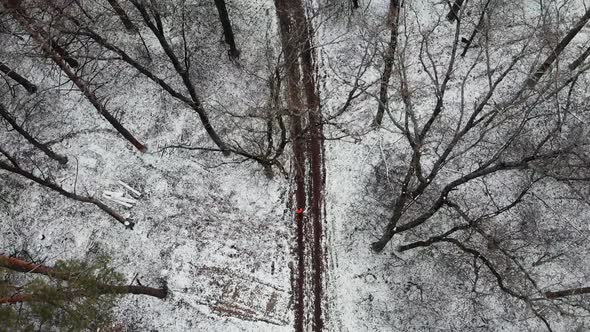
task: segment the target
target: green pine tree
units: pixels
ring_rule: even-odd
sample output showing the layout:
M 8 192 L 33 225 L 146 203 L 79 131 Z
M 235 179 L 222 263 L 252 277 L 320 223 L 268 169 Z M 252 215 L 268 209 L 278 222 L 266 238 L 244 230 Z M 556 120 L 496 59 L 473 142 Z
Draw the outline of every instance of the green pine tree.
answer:
M 79 331 L 96 330 L 110 325 L 112 321 L 112 314 L 117 298 L 123 294 L 112 294 L 110 286 L 123 285 L 124 280 L 121 274 L 117 273 L 109 265 L 109 257 L 103 256 L 91 262 L 77 260 L 59 261 L 53 269 L 58 277 L 51 277 L 37 274 L 16 272 L 7 268 L 0 267 L 0 298 L 5 300 L 13 299 L 16 303 L 0 303 L 0 331 Z

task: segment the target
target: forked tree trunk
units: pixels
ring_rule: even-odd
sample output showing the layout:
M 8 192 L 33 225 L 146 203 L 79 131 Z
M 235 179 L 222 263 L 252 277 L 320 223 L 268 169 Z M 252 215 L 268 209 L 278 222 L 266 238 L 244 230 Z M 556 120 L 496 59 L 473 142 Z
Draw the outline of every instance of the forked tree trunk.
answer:
M 35 93 L 37 90 L 37 86 L 26 79 L 14 71 L 4 64 L 5 63 L 0 62 L 0 71 L 2 72 L 11 78 L 19 84 L 24 88 L 31 94 Z
M 61 271 L 54 268 L 38 264 L 31 263 L 20 259 L 4 255 L 0 255 L 0 266 L 18 272 L 40 274 L 52 278 L 67 281 L 74 280 L 77 275 L 67 271 Z M 162 288 L 155 288 L 143 286 L 127 285 L 117 285 L 99 284 L 92 285 L 102 294 L 131 294 L 146 295 L 156 297 L 162 299 L 166 297 L 168 291 L 166 287 Z M 18 302 L 13 298 L 12 303 L 30 301 L 34 301 L 34 295 L 22 294 Z M 6 298 L 4 303 L 11 303 L 10 298 Z M 85 294 L 77 294 L 83 296 Z
M 231 23 L 226 6 L 225 0 L 215 0 L 215 2 L 223 30 L 225 42 L 229 45 L 230 48 L 228 52 L 230 58 L 235 59 L 239 58 L 240 52 L 236 46 L 234 35 Z
M 390 0 L 388 23 L 391 33 L 384 59 L 384 68 L 380 83 L 379 100 L 377 113 L 373 122 L 373 126 L 381 126 L 385 111 L 385 110 L 388 105 L 388 87 L 392 72 L 394 62 L 398 36 L 399 14 L 400 13 L 399 0 Z
M 141 70 L 144 75 L 150 77 L 174 96 L 180 99 L 196 111 L 207 133 L 223 154 L 227 156 L 231 154 L 232 150 L 219 136 L 210 121 L 209 117 L 202 104 L 198 96 L 194 85 L 192 81 L 188 64 L 182 65 L 181 62 L 164 34 L 163 25 L 159 12 L 152 12 L 152 16 L 140 0 L 130 0 L 132 4 L 136 7 L 141 14 L 144 22 L 149 28 L 158 40 L 160 45 L 171 62 L 175 70 L 182 80 L 184 85 L 189 93 L 190 99 L 186 98 L 166 84 L 162 79 L 154 79 L 155 75 L 144 68 Z M 141 66 L 134 61 L 123 51 L 111 46 L 110 48 L 123 56 L 125 61 L 132 64 L 136 69 L 140 70 Z M 102 45 L 109 44 L 103 40 Z M 99 40 L 103 38 L 97 36 Z M 156 20 L 154 21 L 151 16 Z
M 45 145 L 41 143 L 33 137 L 21 126 L 17 122 L 8 112 L 5 106 L 0 102 L 0 117 L 5 119 L 9 123 L 13 129 L 23 136 L 28 142 L 40 150 L 46 155 L 50 158 L 55 160 L 62 164 L 66 164 L 68 161 L 67 157 L 58 154 L 54 152 Z

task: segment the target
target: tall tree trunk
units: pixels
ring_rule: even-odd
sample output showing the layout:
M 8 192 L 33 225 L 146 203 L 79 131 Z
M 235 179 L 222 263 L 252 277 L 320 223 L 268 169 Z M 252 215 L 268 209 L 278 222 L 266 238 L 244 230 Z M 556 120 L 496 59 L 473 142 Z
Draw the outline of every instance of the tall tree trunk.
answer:
M 12 14 L 15 18 L 22 26 L 41 47 L 44 52 L 55 62 L 68 77 L 80 90 L 87 99 L 104 118 L 126 139 L 133 144 L 135 148 L 144 153 L 148 149 L 141 143 L 109 112 L 106 109 L 100 102 L 94 92 L 89 88 L 87 83 L 80 77 L 75 74 L 67 65 L 62 55 L 57 52 L 51 46 L 51 41 L 48 42 L 43 36 L 42 29 L 37 28 L 30 18 L 26 14 L 17 4 L 8 0 L 0 0 L 6 7 L 12 10 Z
M 117 0 L 107 0 L 110 5 L 113 9 L 125 27 L 129 32 L 136 32 L 137 30 L 136 26 L 134 25 L 125 11 L 121 6 Z
M 226 6 L 225 0 L 215 0 L 215 5 L 216 5 L 220 20 L 222 24 L 225 42 L 229 45 L 230 48 L 228 52 L 230 58 L 235 59 L 239 58 L 240 52 L 236 47 L 234 35 L 231 23 Z
M 481 13 L 477 24 L 469 38 L 469 39 L 465 40 L 465 43 L 463 51 L 460 56 L 464 57 L 465 56 L 475 37 L 477 33 L 484 25 L 484 21 L 487 10 L 488 7 L 491 1 L 492 0 L 488 0 L 484 6 L 484 7 Z
M 46 155 L 50 158 L 55 160 L 62 164 L 66 164 L 68 160 L 67 157 L 58 154 L 54 152 L 45 145 L 41 143 L 29 134 L 25 129 L 20 126 L 17 122 L 8 112 L 5 106 L 0 102 L 0 117 L 4 118 L 11 126 L 15 130 L 20 134 L 31 144 L 40 150 Z
M 450 22 L 454 22 L 459 17 L 459 13 L 464 2 L 467 2 L 464 0 L 456 0 L 451 7 L 451 8 L 448 14 L 447 13 L 447 18 Z
M 373 122 L 373 126 L 381 126 L 386 108 L 388 104 L 388 87 L 392 72 L 395 56 L 398 35 L 399 15 L 400 11 L 399 4 L 399 0 L 390 0 L 388 19 L 388 25 L 391 31 L 390 38 L 385 54 L 384 61 L 384 70 L 380 82 L 379 101 L 377 113 Z
M 31 94 L 35 93 L 37 90 L 37 86 L 26 79 L 14 71 L 4 64 L 5 63 L 0 62 L 0 71 L 2 72 L 11 78 L 22 86 Z
M 575 288 L 558 291 L 551 291 L 545 292 L 545 296 L 550 299 L 555 299 L 563 297 L 579 295 L 588 294 L 590 293 L 590 287 L 583 287 L 581 288 Z
M 73 68 L 75 68 L 79 67 L 79 64 L 77 60 L 72 57 L 66 49 L 59 45 L 59 43 L 53 39 L 47 36 L 46 35 L 46 39 L 49 40 L 49 44 L 50 48 L 62 58 L 67 64 Z
M 570 70 L 574 70 L 585 61 L 588 56 L 590 56 L 590 47 L 588 47 L 582 54 L 571 63 L 568 67 Z
M 583 27 L 590 19 L 590 8 L 589 6 L 584 15 L 570 31 L 566 35 L 552 51 L 543 63 L 538 67 L 533 76 L 528 79 L 526 83 L 528 87 L 533 88 L 537 84 L 540 79 L 549 69 L 564 49 L 579 32 Z
M 12 257 L 3 255 L 0 255 L 0 266 L 17 272 L 40 274 L 52 278 L 67 281 L 75 279 L 76 275 L 69 272 L 57 270 L 55 268 L 29 262 Z M 97 284 L 95 286 L 101 294 L 131 294 L 146 295 L 156 297 L 162 299 L 166 297 L 168 292 L 167 288 L 155 288 L 143 286 L 127 285 L 119 285 Z M 27 299 L 27 294 L 18 302 L 29 301 L 32 299 Z

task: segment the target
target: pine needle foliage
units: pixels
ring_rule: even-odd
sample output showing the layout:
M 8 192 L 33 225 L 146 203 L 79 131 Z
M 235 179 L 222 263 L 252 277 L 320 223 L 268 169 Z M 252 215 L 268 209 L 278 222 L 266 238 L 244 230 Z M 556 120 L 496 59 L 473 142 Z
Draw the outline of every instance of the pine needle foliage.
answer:
M 55 278 L 37 274 L 16 272 L 0 267 L 0 299 L 14 299 L 14 303 L 0 303 L 0 331 L 95 331 L 111 324 L 113 309 L 119 294 L 109 293 L 108 286 L 123 285 L 123 276 L 110 267 L 110 259 L 106 256 L 102 256 L 90 262 L 78 260 L 59 261 L 55 264 L 54 271 L 59 274 L 60 278 Z

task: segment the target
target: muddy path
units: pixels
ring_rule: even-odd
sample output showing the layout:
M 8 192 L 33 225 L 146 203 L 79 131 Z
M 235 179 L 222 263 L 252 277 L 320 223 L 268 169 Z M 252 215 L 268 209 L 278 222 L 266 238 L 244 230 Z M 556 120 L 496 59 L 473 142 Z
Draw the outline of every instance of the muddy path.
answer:
M 294 195 L 295 251 L 296 270 L 293 283 L 295 298 L 295 331 L 301 331 L 311 330 L 315 331 L 322 331 L 324 324 L 323 310 L 324 286 L 324 232 L 323 228 L 324 212 L 325 169 L 324 165 L 323 130 L 321 122 L 321 113 L 319 109 L 308 113 L 305 119 L 300 118 L 295 120 L 296 124 L 292 127 L 294 164 L 294 176 L 295 182 Z M 307 123 L 306 127 L 300 126 L 303 119 Z
M 303 0 L 275 0 L 285 67 L 287 101 L 290 115 L 290 134 L 292 142 L 293 156 L 292 170 L 295 184 L 293 194 L 294 225 L 295 229 L 293 285 L 294 303 L 294 325 L 296 331 L 322 331 L 324 325 L 323 304 L 324 290 L 324 268 L 323 225 L 324 187 L 325 181 L 324 170 L 322 117 L 319 96 L 315 80 L 313 37 L 313 28 L 306 15 Z

